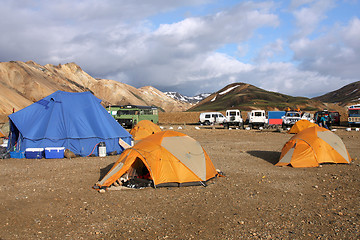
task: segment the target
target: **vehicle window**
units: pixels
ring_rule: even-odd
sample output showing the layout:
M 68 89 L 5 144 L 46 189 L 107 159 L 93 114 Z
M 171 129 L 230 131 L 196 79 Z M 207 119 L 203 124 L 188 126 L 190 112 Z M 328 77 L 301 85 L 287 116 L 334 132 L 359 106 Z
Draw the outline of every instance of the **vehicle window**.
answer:
M 144 109 L 143 114 L 146 115 L 152 115 L 152 109 Z
M 210 118 L 210 114 L 206 114 L 205 117 L 206 118 Z
M 287 116 L 292 117 L 300 117 L 300 113 L 288 113 Z
M 255 116 L 259 117 L 262 116 L 263 113 L 261 112 L 255 112 Z
M 120 110 L 116 113 L 119 115 L 135 115 L 135 111 L 131 110 Z
M 349 116 L 350 114 L 353 115 L 359 115 L 360 114 L 360 110 L 349 110 Z
M 236 116 L 237 114 L 237 112 L 230 112 L 230 116 Z

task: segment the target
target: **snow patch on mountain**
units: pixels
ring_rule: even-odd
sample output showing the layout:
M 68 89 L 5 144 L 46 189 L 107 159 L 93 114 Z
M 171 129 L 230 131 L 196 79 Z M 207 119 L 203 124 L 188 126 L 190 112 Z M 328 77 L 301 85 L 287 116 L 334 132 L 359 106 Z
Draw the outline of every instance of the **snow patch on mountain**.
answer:
M 188 103 L 195 104 L 196 104 L 201 101 L 207 97 L 211 95 L 212 94 L 206 93 L 198 94 L 198 95 L 191 97 L 185 96 L 177 92 L 164 92 L 166 95 L 176 100 Z
M 231 87 L 227 89 L 220 93 L 218 94 L 221 95 L 226 94 L 227 93 L 240 86 L 238 85 Z

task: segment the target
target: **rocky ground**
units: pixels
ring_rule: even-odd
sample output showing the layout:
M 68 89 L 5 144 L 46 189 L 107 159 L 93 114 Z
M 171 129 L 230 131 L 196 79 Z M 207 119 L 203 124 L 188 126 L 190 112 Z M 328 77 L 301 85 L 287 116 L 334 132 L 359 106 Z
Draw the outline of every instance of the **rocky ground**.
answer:
M 119 156 L 100 158 L 50 159 L 31 160 L 27 159 L 12 159 L 0 160 L 0 239 L 242 239 L 360 239 L 360 210 L 359 206 L 360 192 L 360 132 L 347 132 L 343 127 L 335 131 L 343 140 L 353 160 L 350 165 L 324 165 L 318 168 L 296 169 L 289 167 L 275 167 L 274 163 L 278 161 L 282 147 L 292 135 L 280 132 L 252 130 L 229 130 L 217 128 L 203 128 L 197 131 L 194 126 L 187 125 L 182 129 L 174 128 L 198 140 L 210 156 L 216 168 L 221 169 L 226 176 L 211 181 L 207 187 L 160 188 L 132 189 L 99 193 L 91 188 Z

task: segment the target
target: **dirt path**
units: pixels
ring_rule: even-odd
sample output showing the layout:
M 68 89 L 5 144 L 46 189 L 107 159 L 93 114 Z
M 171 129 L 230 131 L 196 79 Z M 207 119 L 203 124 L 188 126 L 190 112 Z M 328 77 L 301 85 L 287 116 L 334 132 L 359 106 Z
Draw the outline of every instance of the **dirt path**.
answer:
M 206 187 L 162 188 L 154 189 L 111 191 L 101 194 L 91 188 L 108 166 L 117 160 L 118 156 L 102 158 L 50 159 L 31 160 L 21 159 L 0 160 L 0 239 L 241 239 L 360 239 L 360 225 L 360 184 L 359 180 L 360 172 L 360 132 L 347 132 L 340 128 L 336 133 L 342 138 L 351 156 L 355 160 L 349 165 L 325 165 L 319 168 L 301 169 L 274 166 L 279 157 L 282 146 L 292 135 L 276 132 L 215 129 L 205 129 L 197 130 L 191 125 L 179 130 L 198 140 L 210 156 L 216 168 L 221 169 L 227 177 L 215 179 Z

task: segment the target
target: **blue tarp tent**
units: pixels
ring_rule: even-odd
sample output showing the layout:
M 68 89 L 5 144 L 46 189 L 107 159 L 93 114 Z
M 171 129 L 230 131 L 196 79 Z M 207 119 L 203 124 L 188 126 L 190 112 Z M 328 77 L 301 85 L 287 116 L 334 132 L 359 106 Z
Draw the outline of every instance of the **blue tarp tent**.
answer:
M 96 145 L 101 142 L 105 142 L 108 153 L 115 151 L 120 154 L 123 150 L 118 142 L 120 138 L 130 145 L 131 141 L 131 136 L 106 110 L 101 104 L 101 100 L 96 97 L 89 92 L 75 93 L 57 91 L 52 94 L 33 104 L 19 111 L 9 115 L 10 125 L 9 149 L 24 151 L 28 148 L 64 147 L 81 156 L 87 156 L 92 153 L 98 156 L 98 149 Z

